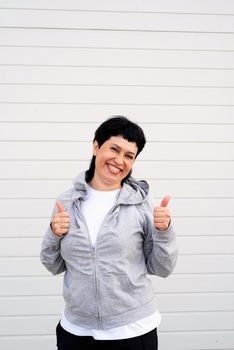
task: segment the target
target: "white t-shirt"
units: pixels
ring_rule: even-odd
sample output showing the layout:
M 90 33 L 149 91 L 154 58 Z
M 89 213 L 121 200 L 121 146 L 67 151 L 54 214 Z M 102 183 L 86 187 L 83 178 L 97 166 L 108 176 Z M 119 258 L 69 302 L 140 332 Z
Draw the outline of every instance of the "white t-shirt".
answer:
M 98 340 L 108 340 L 132 338 L 147 333 L 160 325 L 161 317 L 160 313 L 157 311 L 149 316 L 135 322 L 122 326 L 113 328 L 106 330 L 92 329 L 76 326 L 67 320 L 64 314 L 62 315 L 61 322 L 61 326 L 67 331 L 75 335 L 82 336 L 91 336 Z M 95 247 L 96 241 L 100 227 L 110 209 L 114 206 L 115 203 L 120 190 L 106 191 L 98 191 L 89 186 L 88 189 L 87 199 L 81 202 L 81 209 L 85 218 L 88 227 L 92 245 Z

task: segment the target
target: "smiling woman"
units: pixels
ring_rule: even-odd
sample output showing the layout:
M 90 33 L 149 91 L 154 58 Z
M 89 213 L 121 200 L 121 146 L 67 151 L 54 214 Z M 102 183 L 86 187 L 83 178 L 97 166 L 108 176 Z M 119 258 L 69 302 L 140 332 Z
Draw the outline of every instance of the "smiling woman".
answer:
M 169 196 L 163 199 L 160 207 L 156 208 L 152 206 L 147 182 L 135 180 L 131 175 L 133 164 L 145 145 L 146 140 L 142 129 L 136 124 L 124 117 L 118 116 L 109 119 L 102 123 L 95 133 L 93 143 L 93 156 L 88 170 L 82 173 L 75 179 L 73 188 L 59 196 L 51 222 L 42 244 L 41 260 L 48 270 L 55 274 L 64 272 L 64 281 L 63 294 L 65 302 L 65 309 L 56 330 L 58 350 L 93 349 L 100 345 L 103 349 L 130 350 L 157 350 L 157 330 L 161 317 L 156 305 L 153 287 L 147 273 L 165 277 L 173 271 L 177 256 L 174 232 L 170 224 L 170 213 L 168 208 Z
M 118 162 L 117 154 L 123 155 L 122 153 L 124 150 L 126 154 L 125 157 L 132 160 L 132 166 L 137 156 L 143 149 L 145 145 L 146 141 L 144 133 L 142 129 L 136 124 L 124 117 L 117 116 L 112 118 L 108 119 L 99 126 L 95 133 L 93 143 L 93 157 L 91 161 L 90 166 L 87 172 L 86 177 L 87 182 L 89 182 L 93 179 L 96 167 L 96 154 L 99 149 L 107 142 L 113 143 L 110 146 L 113 154 L 112 159 L 115 153 L 115 158 Z M 122 179 L 118 186 L 122 186 L 123 182 L 127 180 L 131 173 L 131 168 L 129 171 Z
M 96 158 L 95 167 L 95 171 L 94 176 L 90 183 L 93 188 L 101 190 L 113 190 L 121 187 L 121 183 L 128 175 L 132 169 L 133 164 L 137 153 L 137 147 L 135 142 L 130 142 L 126 140 L 121 136 L 115 136 L 106 141 L 103 145 L 99 147 L 98 143 L 95 139 L 93 146 L 93 153 Z

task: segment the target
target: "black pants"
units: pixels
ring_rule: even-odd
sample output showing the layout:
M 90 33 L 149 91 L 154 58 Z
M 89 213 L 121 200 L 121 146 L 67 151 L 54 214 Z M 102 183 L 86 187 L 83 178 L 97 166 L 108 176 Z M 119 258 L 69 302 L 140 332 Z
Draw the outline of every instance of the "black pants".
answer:
M 132 338 L 127 339 L 115 340 L 96 340 L 90 336 L 77 336 L 70 333 L 63 329 L 59 322 L 56 329 L 57 341 L 57 346 L 58 350 L 92 350 L 96 349 L 109 350 L 158 350 L 157 328 L 143 335 Z

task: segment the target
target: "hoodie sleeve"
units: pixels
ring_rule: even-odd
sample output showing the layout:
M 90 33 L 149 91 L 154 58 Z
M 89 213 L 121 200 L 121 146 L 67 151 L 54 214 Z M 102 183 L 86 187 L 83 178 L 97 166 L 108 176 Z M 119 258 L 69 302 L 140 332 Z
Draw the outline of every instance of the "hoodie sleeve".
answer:
M 149 274 L 156 275 L 162 277 L 166 277 L 171 274 L 176 264 L 177 256 L 178 252 L 176 244 L 176 236 L 171 224 L 167 230 L 161 231 L 155 228 L 154 224 L 153 213 L 153 205 L 151 201 L 147 200 L 143 205 L 144 227 L 144 231 L 145 237 L 143 247 L 147 268 Z
M 60 249 L 60 245 L 62 237 L 59 237 L 55 235 L 52 231 L 50 226 L 49 226 L 46 232 L 42 242 L 41 249 L 40 258 L 42 263 L 51 273 L 55 275 L 61 273 L 66 270 L 66 265 L 61 255 Z M 52 214 L 51 219 L 51 221 L 53 216 L 56 211 L 56 207 L 55 206 Z

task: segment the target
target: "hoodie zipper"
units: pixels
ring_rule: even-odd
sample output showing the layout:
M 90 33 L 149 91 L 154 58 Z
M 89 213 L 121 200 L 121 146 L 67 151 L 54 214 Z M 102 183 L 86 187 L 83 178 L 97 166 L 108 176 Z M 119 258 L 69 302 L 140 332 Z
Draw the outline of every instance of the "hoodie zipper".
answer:
M 90 246 L 92 250 L 92 255 L 94 274 L 94 288 L 96 300 L 96 307 L 97 321 L 98 329 L 102 329 L 102 323 L 100 305 L 100 298 L 98 284 L 98 277 L 96 259 L 96 249 L 92 244 L 90 235 L 88 227 L 85 219 L 83 214 L 81 210 L 79 210 L 79 214 L 81 218 L 85 228 L 89 241 Z M 105 217 L 103 221 L 97 234 L 96 245 L 97 248 L 98 237 L 101 235 L 100 234 L 101 229 L 110 213 L 111 213 L 117 208 L 120 203 L 117 202 L 108 212 Z M 80 203 L 79 199 L 76 199 L 76 203 L 80 208 Z
M 94 271 L 95 289 L 97 304 L 97 311 L 98 329 L 102 329 L 102 323 L 100 307 L 100 298 L 98 284 L 97 263 L 96 265 L 96 248 L 95 249 L 92 245 L 90 236 L 88 228 L 86 223 L 84 219 L 85 227 L 86 227 L 89 238 L 90 244 L 92 246 L 93 250 L 92 254 L 93 260 Z M 96 243 L 96 247 L 97 247 L 98 238 L 100 235 L 101 228 L 102 228 L 105 223 L 108 216 L 112 211 L 114 211 L 118 204 L 115 204 L 108 212 L 105 217 L 103 221 L 97 234 Z M 84 218 L 82 214 L 83 220 Z
M 100 303 L 98 287 L 98 278 L 97 274 L 96 257 L 96 251 L 95 247 L 93 247 L 88 227 L 85 219 L 81 210 L 79 210 L 79 214 L 85 227 L 86 232 L 88 237 L 90 246 L 92 250 L 91 256 L 92 256 L 93 265 L 94 275 L 94 288 L 96 300 L 96 309 L 98 329 L 102 329 L 102 323 L 100 309 Z M 80 202 L 79 199 L 76 199 L 77 204 L 80 206 Z
M 102 329 L 102 324 L 100 308 L 100 300 L 99 296 L 98 281 L 97 271 L 96 262 L 96 251 L 94 247 L 93 249 L 92 256 L 93 260 L 94 274 L 94 287 L 97 303 L 96 302 L 97 310 L 97 317 L 98 329 Z

